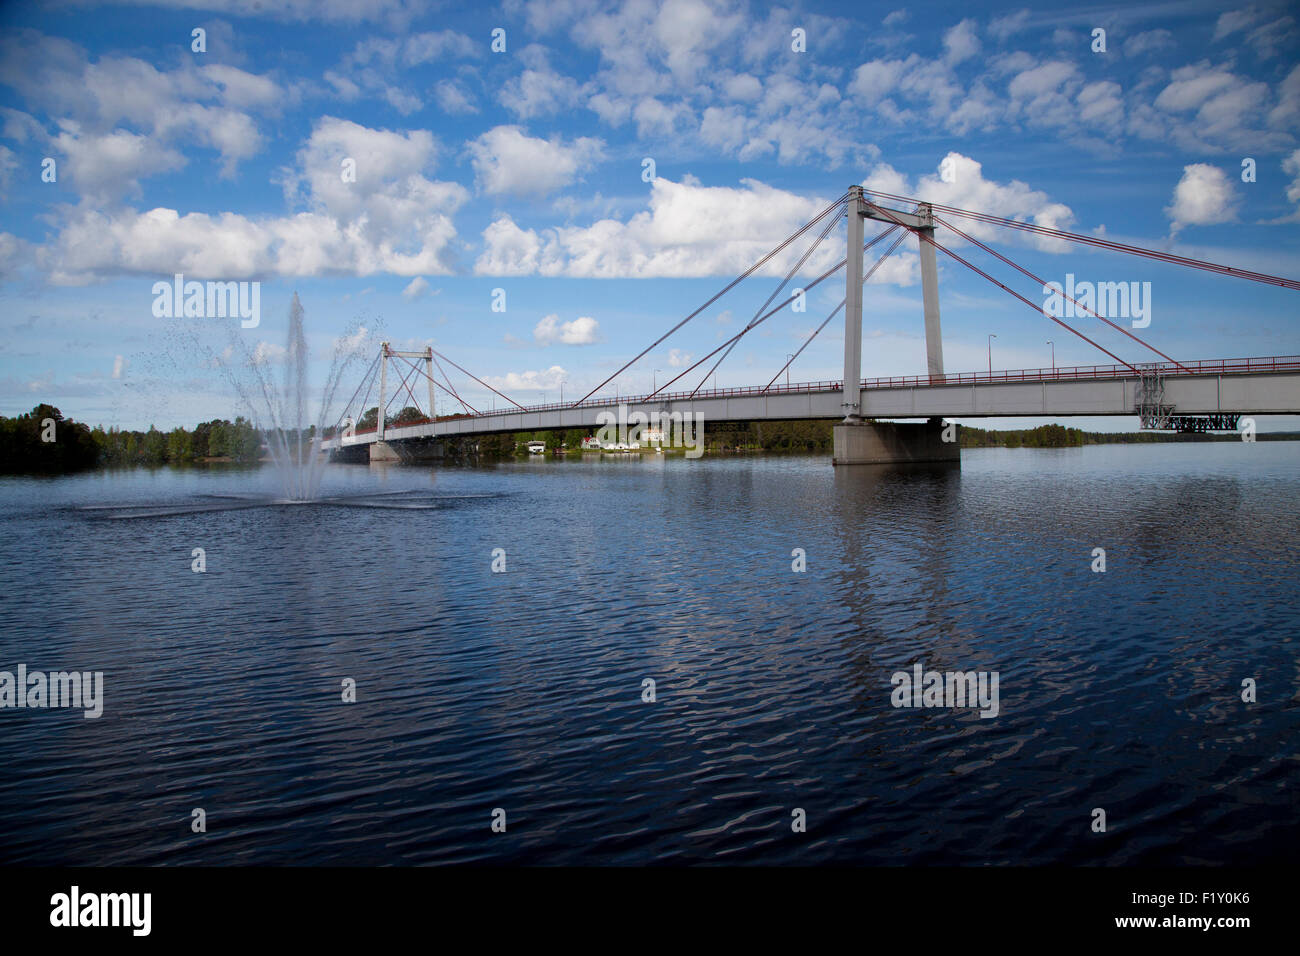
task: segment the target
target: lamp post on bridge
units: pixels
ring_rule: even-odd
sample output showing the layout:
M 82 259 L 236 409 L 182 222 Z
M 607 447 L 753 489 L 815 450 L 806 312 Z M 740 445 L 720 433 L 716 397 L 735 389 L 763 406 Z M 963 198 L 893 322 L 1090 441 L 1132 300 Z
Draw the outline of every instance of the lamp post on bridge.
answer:
M 997 335 L 990 331 L 989 336 L 989 378 L 993 378 L 993 340 L 997 338 Z
M 787 386 L 788 390 L 790 386 L 790 365 L 793 361 L 794 355 L 788 353 L 787 358 L 788 359 L 786 368 Z
M 1051 364 L 1052 370 L 1055 371 L 1054 350 L 1054 342 L 1049 340 L 1046 344 L 1050 345 L 1052 350 L 1051 355 L 1052 355 Z
M 657 372 L 661 370 L 657 369 L 652 369 L 652 394 L 657 392 Z

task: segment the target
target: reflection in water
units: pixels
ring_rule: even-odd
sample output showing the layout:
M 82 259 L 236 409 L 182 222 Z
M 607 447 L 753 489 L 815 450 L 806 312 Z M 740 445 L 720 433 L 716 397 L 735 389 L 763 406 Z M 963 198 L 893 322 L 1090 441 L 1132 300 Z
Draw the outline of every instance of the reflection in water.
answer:
M 322 497 L 311 499 L 287 498 L 233 494 L 214 494 L 201 497 L 217 500 L 213 503 L 201 503 L 156 505 L 78 505 L 75 510 L 92 513 L 94 517 L 114 520 L 133 518 L 151 518 L 270 507 L 308 508 L 327 506 L 405 510 L 428 510 L 441 507 L 437 502 L 496 497 L 491 494 L 433 495 L 412 490 L 392 492 L 379 492 L 361 495 Z
M 479 470 L 327 468 L 317 503 L 285 505 L 274 473 L 140 471 L 0 484 L 4 546 L 0 551 L 0 666 L 104 670 L 106 711 L 98 721 L 59 711 L 1 711 L 0 861 L 62 863 L 686 862 L 931 864 L 1256 862 L 1291 858 L 1300 838 L 1290 795 L 1297 783 L 1295 544 L 1300 527 L 1297 444 L 967 451 L 962 468 L 832 468 L 824 458 L 743 458 L 632 462 L 530 462 Z M 927 669 L 999 672 L 1001 712 L 892 708 L 890 675 L 920 661 Z M 507 808 L 510 840 L 483 840 L 490 809 Z M 193 842 L 187 814 L 198 805 L 221 823 Z M 1090 811 L 1106 807 L 1111 830 L 1092 834 Z M 807 811 L 808 833 L 791 833 L 791 808 Z M 1244 677 L 1259 681 L 1258 703 L 1241 702 Z M 207 573 L 190 571 L 194 547 L 206 549 Z M 357 703 L 341 702 L 342 679 L 356 680 Z M 1107 553 L 1105 574 L 1090 570 L 1096 547 Z

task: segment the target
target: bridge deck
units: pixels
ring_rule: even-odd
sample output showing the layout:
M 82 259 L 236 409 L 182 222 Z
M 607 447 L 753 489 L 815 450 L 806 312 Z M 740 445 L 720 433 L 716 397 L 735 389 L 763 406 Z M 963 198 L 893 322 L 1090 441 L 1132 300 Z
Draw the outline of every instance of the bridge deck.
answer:
M 873 378 L 862 381 L 862 411 L 866 417 L 888 418 L 1136 415 L 1142 377 L 1126 364 Z M 386 429 L 385 442 L 555 428 L 585 428 L 601 424 L 599 416 L 625 406 L 628 412 L 703 415 L 705 421 L 840 419 L 843 415 L 841 381 L 826 381 L 667 393 L 593 398 L 580 403 L 552 403 L 414 423 Z M 1300 414 L 1300 355 L 1256 358 L 1207 360 L 1139 366 L 1142 372 L 1158 371 L 1165 382 L 1165 404 L 1173 405 L 1179 414 Z M 358 430 L 343 446 L 376 442 L 376 429 Z M 322 443 L 324 449 L 337 447 L 332 438 Z

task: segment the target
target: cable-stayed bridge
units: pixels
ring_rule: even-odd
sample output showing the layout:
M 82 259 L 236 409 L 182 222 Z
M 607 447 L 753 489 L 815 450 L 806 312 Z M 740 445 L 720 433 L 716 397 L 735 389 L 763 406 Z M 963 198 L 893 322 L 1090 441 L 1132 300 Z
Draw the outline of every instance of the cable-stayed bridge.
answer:
M 959 447 L 943 418 L 1138 415 L 1144 428 L 1202 431 L 1236 430 L 1242 415 L 1300 413 L 1300 355 L 1182 360 L 1173 358 L 1063 288 L 1059 296 L 1071 306 L 1059 317 L 940 242 L 935 233 L 942 228 L 1033 282 L 1036 295 L 1047 286 L 1043 279 L 950 221 L 962 219 L 1300 292 L 1300 281 L 1225 266 L 988 214 L 853 187 L 598 385 L 576 401 L 522 406 L 433 348 L 417 352 L 394 350 L 385 342 L 322 447 L 342 456 L 376 459 L 413 458 L 437 442 L 502 432 L 592 428 L 612 421 L 744 421 L 818 419 L 835 421 L 835 464 L 958 460 Z M 946 372 L 940 318 L 937 252 L 962 265 L 1108 357 L 1107 364 L 1040 369 Z M 927 363 L 926 374 L 867 379 L 861 377 L 863 287 L 904 240 L 914 236 L 918 244 Z M 601 391 L 710 307 L 816 231 L 816 236 L 742 330 L 651 393 L 630 395 Z M 704 387 L 742 338 L 843 269 L 845 297 L 766 384 L 722 389 Z M 844 318 L 844 376 L 837 381 L 790 383 L 788 369 L 809 345 L 842 311 Z M 847 221 L 847 256 L 789 294 L 784 294 L 843 216 Z M 1064 320 L 1075 315 L 1090 317 L 1125 337 L 1125 351 L 1142 350 L 1142 358 L 1129 361 Z M 457 390 L 450 369 L 490 392 L 505 404 L 485 410 L 470 405 Z M 433 417 L 436 388 L 462 409 L 454 416 Z M 375 390 L 379 412 L 372 428 L 355 427 Z M 421 412 L 410 421 L 388 422 L 393 404 Z M 888 240 L 877 260 L 865 269 L 865 253 Z M 864 235 L 868 221 L 884 227 L 868 241 Z M 678 383 L 699 371 L 704 372 L 693 388 Z M 892 423 L 881 419 L 927 419 L 925 424 Z M 427 390 L 427 413 L 416 392 Z

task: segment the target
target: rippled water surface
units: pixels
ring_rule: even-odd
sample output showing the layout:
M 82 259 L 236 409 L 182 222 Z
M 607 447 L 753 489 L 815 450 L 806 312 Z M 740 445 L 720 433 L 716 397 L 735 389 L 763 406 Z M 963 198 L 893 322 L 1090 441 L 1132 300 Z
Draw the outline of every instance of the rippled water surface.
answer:
M 834 469 L 824 457 L 518 463 L 483 470 L 332 467 L 322 493 L 368 497 L 343 504 L 235 508 L 241 495 L 272 491 L 268 472 L 142 470 L 57 479 L 0 479 L 0 670 L 103 670 L 105 714 L 93 721 L 72 710 L 0 709 L 0 861 L 49 864 L 586 863 L 908 864 L 1293 862 L 1299 846 L 1297 543 L 1300 539 L 1300 443 L 1230 444 L 965 451 L 961 471 Z M 998 671 L 1001 713 L 891 707 L 891 676 L 921 660 L 928 669 Z M 95 505 L 174 506 L 170 514 L 105 510 Z M 1258 680 L 1258 703 L 1241 701 L 1242 679 Z M 191 833 L 193 808 L 206 809 L 208 833 Z M 191 572 L 192 549 L 205 548 L 207 573 Z M 341 702 L 343 678 L 356 680 L 357 703 Z M 493 808 L 506 810 L 507 832 L 491 832 Z M 1092 833 L 1093 808 L 1107 811 L 1107 832 Z M 807 833 L 791 832 L 793 809 L 806 811 Z M 794 548 L 806 552 L 807 572 L 791 572 Z M 495 548 L 505 549 L 506 573 L 491 572 Z M 1105 548 L 1106 573 L 1091 571 L 1096 547 Z M 642 702 L 644 679 L 656 681 L 657 701 Z

